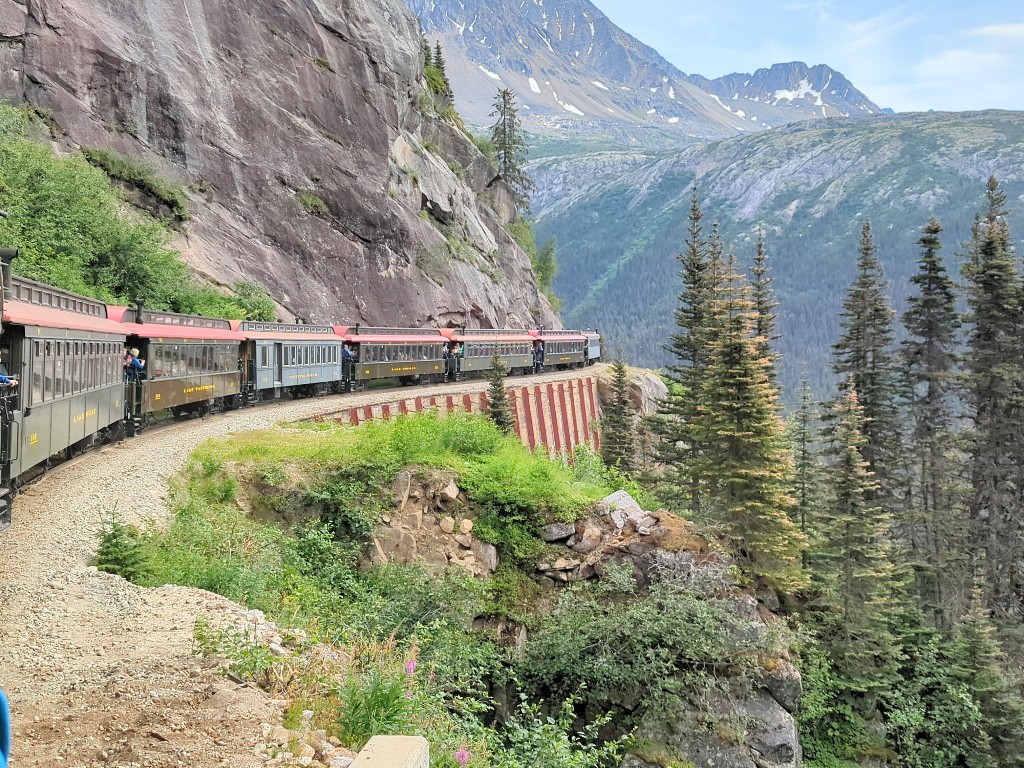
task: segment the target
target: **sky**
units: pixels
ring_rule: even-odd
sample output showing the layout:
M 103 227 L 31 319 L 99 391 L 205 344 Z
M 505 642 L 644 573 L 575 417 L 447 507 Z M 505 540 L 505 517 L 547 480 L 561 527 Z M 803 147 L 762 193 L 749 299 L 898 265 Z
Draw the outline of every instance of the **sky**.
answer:
M 591 0 L 615 24 L 653 48 L 683 72 L 712 78 L 735 72 L 750 72 L 777 62 L 802 61 L 810 65 L 825 64 L 842 73 L 874 103 L 900 111 L 961 111 L 993 108 L 1024 110 L 1024 2 L 1018 0 L 911 0 L 901 3 L 867 0 Z

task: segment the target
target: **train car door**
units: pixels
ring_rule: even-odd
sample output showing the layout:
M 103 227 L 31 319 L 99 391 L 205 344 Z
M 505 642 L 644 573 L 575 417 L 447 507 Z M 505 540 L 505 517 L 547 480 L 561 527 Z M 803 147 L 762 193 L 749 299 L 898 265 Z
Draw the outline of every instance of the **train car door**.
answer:
M 275 369 L 275 386 L 282 386 L 284 377 L 283 374 L 284 356 L 282 343 L 274 343 L 274 353 L 275 359 L 274 363 Z

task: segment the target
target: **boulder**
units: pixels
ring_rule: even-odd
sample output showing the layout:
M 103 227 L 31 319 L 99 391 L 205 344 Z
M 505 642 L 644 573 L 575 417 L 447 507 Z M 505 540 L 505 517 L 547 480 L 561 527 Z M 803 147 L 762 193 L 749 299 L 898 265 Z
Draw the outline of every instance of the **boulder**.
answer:
M 439 524 L 441 529 L 444 533 L 451 534 L 454 532 L 456 523 L 453 517 L 446 516 L 441 519 Z
M 477 540 L 474 540 L 471 546 L 471 550 L 479 562 L 481 567 L 489 574 L 493 574 L 497 570 L 498 564 L 498 556 L 496 547 L 491 544 Z
M 439 498 L 442 504 L 450 504 L 457 501 L 460 491 L 454 480 L 449 480 L 439 491 Z
M 598 548 L 602 543 L 604 536 L 601 528 L 595 523 L 588 521 L 585 525 L 582 533 L 571 547 L 574 552 L 585 554 L 589 554 Z
M 539 533 L 540 538 L 546 542 L 555 542 L 565 540 L 575 533 L 576 527 L 574 523 L 566 523 L 556 522 L 541 527 Z
M 459 530 L 461 534 L 469 534 L 472 530 L 474 526 L 473 520 L 469 519 L 462 519 L 459 523 Z
M 453 538 L 458 544 L 464 548 L 468 549 L 472 546 L 473 540 L 472 536 L 465 534 L 456 534 Z

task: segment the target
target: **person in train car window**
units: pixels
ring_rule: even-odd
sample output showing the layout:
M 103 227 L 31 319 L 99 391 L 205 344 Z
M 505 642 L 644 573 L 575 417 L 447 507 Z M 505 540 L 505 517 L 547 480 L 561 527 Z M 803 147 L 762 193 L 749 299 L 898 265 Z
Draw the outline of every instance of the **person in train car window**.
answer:
M 0 385 L 12 387 L 18 387 L 18 381 L 16 378 L 10 377 L 4 374 L 0 374 Z
M 145 367 L 145 361 L 139 359 L 139 348 L 131 348 L 126 366 L 126 379 L 129 381 L 140 381 L 143 375 Z

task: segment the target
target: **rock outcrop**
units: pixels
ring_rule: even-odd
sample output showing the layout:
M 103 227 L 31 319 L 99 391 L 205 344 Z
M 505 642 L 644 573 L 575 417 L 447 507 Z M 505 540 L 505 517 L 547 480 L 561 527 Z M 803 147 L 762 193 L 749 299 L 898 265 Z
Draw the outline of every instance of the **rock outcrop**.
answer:
M 527 254 L 502 229 L 514 212 L 508 189 L 452 117 L 442 118 L 448 103 L 431 94 L 423 77 L 420 28 L 415 16 L 398 0 L 348 0 L 344 3 L 186 0 L 175 5 L 155 0 L 0 1 L 0 95 L 46 115 L 61 148 L 101 147 L 135 159 L 189 189 L 191 217 L 175 243 L 198 272 L 223 285 L 250 278 L 264 285 L 288 312 L 314 321 L 398 325 L 532 326 L 558 324 L 547 303 L 538 293 Z

